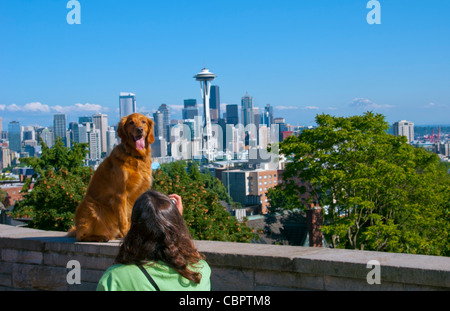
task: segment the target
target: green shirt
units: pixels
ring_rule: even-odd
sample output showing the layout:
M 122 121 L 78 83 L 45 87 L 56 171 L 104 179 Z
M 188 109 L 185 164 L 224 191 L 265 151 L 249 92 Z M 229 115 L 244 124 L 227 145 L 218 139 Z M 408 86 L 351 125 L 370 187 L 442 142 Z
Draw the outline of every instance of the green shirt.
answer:
M 201 283 L 197 284 L 181 276 L 177 271 L 166 264 L 160 261 L 154 264 L 144 266 L 154 280 L 161 291 L 210 291 L 210 280 L 211 270 L 206 261 L 202 260 L 190 269 L 202 273 Z M 101 278 L 97 286 L 97 291 L 155 291 L 155 289 L 151 284 L 143 272 L 135 265 L 116 264 L 107 269 Z

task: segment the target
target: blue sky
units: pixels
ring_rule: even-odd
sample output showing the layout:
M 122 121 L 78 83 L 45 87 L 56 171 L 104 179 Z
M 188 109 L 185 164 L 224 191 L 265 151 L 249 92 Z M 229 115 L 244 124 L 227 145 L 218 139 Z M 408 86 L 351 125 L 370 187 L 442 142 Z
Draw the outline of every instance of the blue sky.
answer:
M 5 129 L 9 121 L 18 120 L 23 125 L 51 125 L 53 112 L 65 111 L 70 122 L 82 115 L 90 115 L 99 111 L 107 113 L 111 124 L 118 121 L 118 97 L 120 92 L 136 92 L 138 109 L 142 111 L 154 111 L 162 102 L 172 106 L 173 118 L 181 117 L 180 109 L 184 99 L 195 98 L 201 102 L 200 86 L 192 77 L 205 66 L 218 75 L 215 84 L 220 86 L 222 104 L 240 104 L 240 98 L 247 92 L 253 97 L 255 106 L 273 105 L 276 116 L 285 117 L 290 124 L 312 125 L 316 114 L 323 112 L 343 116 L 360 114 L 367 110 L 383 113 L 390 124 L 403 118 L 419 124 L 450 124 L 450 1 L 438 0 L 417 1 L 397 0 L 381 0 L 381 25 L 369 25 L 365 19 L 369 11 L 366 0 L 310 0 L 272 1 L 258 0 L 196 1 L 81 0 L 81 25 L 70 25 L 65 21 L 69 11 L 66 0 L 0 0 L 0 113 Z

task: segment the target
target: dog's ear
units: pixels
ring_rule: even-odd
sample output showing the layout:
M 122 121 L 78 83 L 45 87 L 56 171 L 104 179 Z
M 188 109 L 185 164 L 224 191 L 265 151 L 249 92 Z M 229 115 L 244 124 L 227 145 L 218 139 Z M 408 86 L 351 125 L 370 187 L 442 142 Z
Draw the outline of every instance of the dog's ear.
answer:
M 154 123 L 151 119 L 147 118 L 148 129 L 148 133 L 146 138 L 148 145 L 152 144 L 155 140 L 154 133 Z
M 118 137 L 123 141 L 127 136 L 125 128 L 126 120 L 127 122 L 127 117 L 123 117 L 119 123 L 118 122 L 117 133 Z

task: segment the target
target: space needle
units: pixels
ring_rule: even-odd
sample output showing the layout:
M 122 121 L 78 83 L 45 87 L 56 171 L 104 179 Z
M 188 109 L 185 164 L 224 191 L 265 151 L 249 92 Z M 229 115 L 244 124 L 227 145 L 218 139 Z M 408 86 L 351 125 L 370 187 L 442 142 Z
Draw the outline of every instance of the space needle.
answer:
M 212 134 L 212 130 L 210 114 L 210 93 L 211 81 L 215 79 L 216 75 L 211 72 L 206 68 L 203 68 L 200 73 L 197 74 L 193 77 L 198 81 L 200 81 L 200 85 L 202 94 L 204 111 L 203 112 L 203 144 L 202 148 L 206 158 L 210 162 L 214 160 L 214 151 L 215 149 Z

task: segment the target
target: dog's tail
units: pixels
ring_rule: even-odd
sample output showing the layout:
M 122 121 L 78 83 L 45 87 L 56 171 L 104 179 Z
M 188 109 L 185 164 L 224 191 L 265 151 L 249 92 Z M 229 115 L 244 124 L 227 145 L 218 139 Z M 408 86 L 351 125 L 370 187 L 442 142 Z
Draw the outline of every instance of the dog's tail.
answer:
M 74 237 L 72 238 L 76 237 L 76 228 L 77 227 L 73 226 L 68 230 L 67 235 L 67 237 Z

